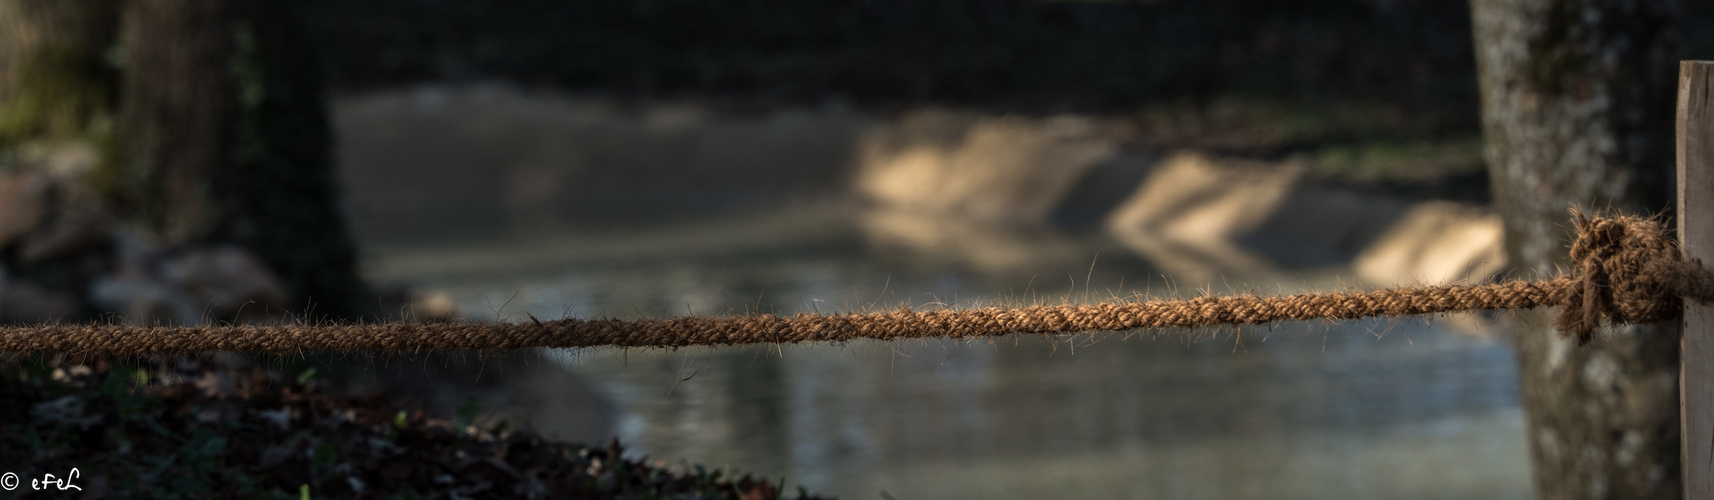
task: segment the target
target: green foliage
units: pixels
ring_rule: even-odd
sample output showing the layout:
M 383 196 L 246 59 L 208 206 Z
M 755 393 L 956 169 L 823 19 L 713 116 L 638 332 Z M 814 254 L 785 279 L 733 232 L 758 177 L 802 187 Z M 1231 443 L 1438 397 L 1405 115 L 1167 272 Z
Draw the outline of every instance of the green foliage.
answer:
M 36 138 L 64 138 L 80 136 L 89 130 L 94 122 L 109 111 L 110 79 L 102 67 L 90 64 L 84 54 L 51 50 L 46 50 L 26 56 L 17 76 L 18 92 L 14 98 L 0 105 L 0 141 L 13 142 Z
M 297 376 L 296 380 L 299 385 L 307 385 L 316 377 L 316 371 L 315 367 L 309 367 L 304 370 Z
M 93 144 L 103 160 L 111 159 L 116 140 L 114 110 L 117 75 L 111 63 L 98 55 L 63 49 L 47 48 L 27 55 L 19 66 L 11 99 L 0 101 L 0 173 L 4 173 L 27 160 L 32 160 L 55 145 L 77 142 Z
M 8 98 L 0 101 L 0 149 L 26 141 L 62 141 L 108 135 L 117 91 L 118 76 L 111 49 L 117 20 L 117 7 L 108 0 L 62 0 L 50 2 L 15 0 L 2 14 L 27 19 L 27 27 L 22 35 L 0 36 L 0 43 L 21 43 L 22 50 L 12 53 L 11 67 L 0 69 L 9 73 L 0 76 L 0 86 L 7 87 Z M 10 28 L 18 23 L 5 23 Z
M 466 397 L 464 401 L 460 403 L 457 409 L 457 413 L 458 419 L 454 421 L 456 426 L 460 428 L 466 427 L 473 424 L 480 413 L 481 409 L 479 404 L 474 397 Z
M 1459 141 L 1382 141 L 1367 143 L 1329 146 L 1314 151 L 1306 156 L 1312 172 L 1325 177 L 1362 182 L 1391 181 L 1418 181 L 1442 178 L 1452 175 L 1484 172 L 1485 165 L 1482 155 L 1482 144 L 1479 139 L 1472 138 Z

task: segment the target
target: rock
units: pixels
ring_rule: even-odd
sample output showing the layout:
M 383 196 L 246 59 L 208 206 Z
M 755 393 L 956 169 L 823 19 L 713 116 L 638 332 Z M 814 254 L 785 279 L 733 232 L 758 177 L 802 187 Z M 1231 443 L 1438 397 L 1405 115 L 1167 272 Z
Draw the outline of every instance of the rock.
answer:
M 1355 259 L 1354 268 L 1359 278 L 1378 287 L 1390 287 L 1485 282 L 1506 267 L 1503 224 L 1498 216 L 1485 209 L 1448 202 L 1428 202 L 1414 206 Z M 1485 336 L 1514 330 L 1514 316 L 1477 312 L 1440 314 L 1435 322 L 1456 332 Z
M 1006 224 L 906 211 L 880 208 L 864 212 L 858 221 L 867 241 L 874 245 L 904 250 L 912 254 L 951 261 L 990 273 L 1018 273 L 1046 268 L 1061 268 L 1089 262 L 1091 256 L 1081 246 L 1051 229 L 1037 224 Z
M 162 256 L 143 236 L 124 230 L 114 232 L 114 272 L 93 279 L 89 288 L 89 300 L 97 308 L 122 315 L 127 322 L 138 324 L 164 323 L 201 324 L 210 321 L 242 322 L 282 311 L 286 298 L 284 287 L 269 269 L 247 251 L 232 247 L 209 247 L 188 249 L 176 255 Z
M 1297 185 L 1302 169 L 1294 165 L 1279 165 L 1250 160 L 1214 159 L 1200 154 L 1180 153 L 1162 160 L 1128 199 L 1115 208 L 1106 221 L 1108 232 L 1122 244 L 1143 256 L 1176 278 L 1201 281 L 1224 275 L 1259 276 L 1271 273 L 1275 267 L 1268 259 L 1237 243 L 1246 235 L 1252 233 L 1266 221 Z
M 406 317 L 415 321 L 438 321 L 456 319 L 460 317 L 461 313 L 455 301 L 446 293 L 438 291 L 412 292 L 409 307 L 409 311 Z
M 128 273 L 100 277 L 92 281 L 89 288 L 89 301 L 100 310 L 118 313 L 123 321 L 133 324 L 164 324 L 193 325 L 205 322 L 203 310 L 194 299 L 173 287 L 147 276 Z
M 1239 237 L 1239 244 L 1283 266 L 1298 268 L 1345 265 L 1350 262 L 1398 220 L 1410 205 L 1392 198 L 1370 195 L 1343 188 L 1300 185 L 1277 204 L 1271 214 L 1251 231 Z
M 1130 198 L 1107 218 L 1108 233 L 1176 275 L 1195 278 L 1266 273 L 1275 268 L 1300 269 L 1344 265 L 1352 260 L 1404 213 L 1405 203 L 1338 188 L 1303 184 L 1301 167 L 1295 164 L 1209 157 L 1193 153 L 1180 153 L 1162 161 Z
M 1160 159 L 1156 156 L 1140 154 L 1118 154 L 1094 165 L 1062 198 L 1049 215 L 1050 221 L 1057 227 L 1078 228 L 1099 227 L 1119 205 L 1129 199 Z
M 1195 153 L 1180 153 L 1162 160 L 1129 199 L 1119 205 L 1107 219 L 1107 228 L 1114 233 L 1144 233 L 1186 242 L 1234 242 L 1262 225 L 1296 187 L 1302 175 L 1302 168 L 1295 164 L 1276 164 L 1252 160 L 1218 159 Z
M 104 246 L 112 242 L 112 234 L 113 222 L 111 218 L 97 212 L 83 212 L 73 215 L 63 216 L 61 221 L 44 230 L 24 239 L 18 254 L 21 261 L 26 264 L 72 255 Z
M 1147 260 L 1176 282 L 1186 284 L 1214 282 L 1223 277 L 1238 276 L 1266 281 L 1280 279 L 1274 264 L 1261 256 L 1230 242 L 1221 240 L 1189 241 L 1177 240 L 1141 231 L 1115 231 L 1111 234 L 1121 245 Z
M 1448 202 L 1429 202 L 1416 205 L 1356 258 L 1354 265 L 1357 275 L 1365 280 L 1382 286 L 1435 285 L 1453 283 L 1470 283 L 1486 281 L 1505 267 L 1504 230 L 1500 218 L 1487 210 Z
M 375 291 L 374 309 L 360 312 L 365 319 L 383 322 L 440 322 L 457 320 L 463 318 L 463 312 L 454 299 L 444 292 L 436 290 L 417 290 L 388 287 Z
M 0 281 L 0 322 L 9 323 L 23 323 L 56 322 L 74 315 L 78 312 L 78 303 L 75 298 L 63 293 L 46 290 L 28 283 Z
M 53 177 L 56 182 L 62 185 L 70 185 L 75 184 L 99 164 L 100 154 L 97 148 L 91 143 L 79 141 L 56 145 L 48 150 L 39 161 L 42 171 Z
M 113 245 L 114 266 L 123 272 L 151 275 L 155 274 L 161 251 L 158 244 L 149 234 L 134 227 L 118 226 L 111 233 Z
M 208 312 L 215 320 L 232 321 L 241 313 L 263 314 L 269 310 L 282 308 L 285 304 L 286 294 L 284 287 L 268 267 L 247 251 L 233 247 L 194 248 L 164 262 L 161 267 L 161 277 Z
M 0 176 L 0 248 L 6 247 L 25 235 L 34 231 L 44 222 L 47 215 L 51 184 L 46 177 L 31 173 L 15 173 Z
M 886 206 L 924 212 L 961 215 L 984 220 L 1011 223 L 1044 222 L 1064 197 L 1094 166 L 1120 153 L 1117 141 L 1088 119 L 1061 117 L 1038 120 L 1013 117 L 990 118 L 943 112 L 924 112 L 907 117 L 898 124 L 882 128 L 866 136 L 861 143 L 855 185 L 859 196 Z

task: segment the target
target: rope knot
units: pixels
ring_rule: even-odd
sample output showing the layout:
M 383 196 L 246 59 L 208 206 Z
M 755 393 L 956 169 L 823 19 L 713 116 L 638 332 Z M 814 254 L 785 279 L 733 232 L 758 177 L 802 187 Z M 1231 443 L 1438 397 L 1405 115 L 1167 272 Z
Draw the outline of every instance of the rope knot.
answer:
M 1637 324 L 1655 322 L 1678 318 L 1682 307 L 1681 296 L 1708 301 L 1708 286 L 1693 286 L 1696 281 L 1708 282 L 1707 273 L 1699 265 L 1683 262 L 1677 245 L 1660 221 L 1630 216 L 1590 217 L 1575 208 L 1571 211 L 1579 234 L 1572 246 L 1570 256 L 1578 271 L 1564 300 L 1557 325 L 1562 337 L 1576 337 L 1580 345 L 1587 345 L 1604 318 L 1610 321 Z

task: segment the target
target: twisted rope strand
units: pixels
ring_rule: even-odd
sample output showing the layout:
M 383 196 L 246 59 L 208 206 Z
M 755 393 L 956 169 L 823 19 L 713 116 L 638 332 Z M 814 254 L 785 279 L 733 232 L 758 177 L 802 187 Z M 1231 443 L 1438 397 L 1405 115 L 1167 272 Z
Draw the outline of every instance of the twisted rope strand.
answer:
M 1565 306 L 1560 318 L 1561 333 L 1587 343 L 1603 320 L 1642 323 L 1678 317 L 1683 296 L 1705 302 L 1714 297 L 1714 276 L 1697 263 L 1681 262 L 1677 248 L 1658 221 L 1631 217 L 1589 218 L 1573 211 L 1580 233 L 1571 253 L 1579 272 L 1543 280 L 1264 297 L 1252 295 L 1203 296 L 1182 300 L 918 311 L 908 308 L 872 313 L 725 316 L 635 320 L 577 319 L 523 323 L 475 323 L 469 322 L 240 326 L 37 325 L 0 327 L 0 352 L 127 355 L 174 354 L 222 350 L 261 353 L 294 353 L 310 351 L 379 351 L 468 350 L 596 347 L 673 347 L 939 337 L 976 338 L 1021 333 L 1050 334 L 1244 324 L 1266 324 L 1283 321 L 1417 315 L 1463 311 Z

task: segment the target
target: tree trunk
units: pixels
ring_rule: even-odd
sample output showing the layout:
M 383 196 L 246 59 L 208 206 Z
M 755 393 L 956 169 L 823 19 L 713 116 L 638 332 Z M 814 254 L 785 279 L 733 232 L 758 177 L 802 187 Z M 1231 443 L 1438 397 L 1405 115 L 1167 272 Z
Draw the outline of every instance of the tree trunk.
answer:
M 214 2 L 198 0 L 132 0 L 123 15 L 127 61 L 122 96 L 121 126 L 125 156 L 110 174 L 113 198 L 172 245 L 232 242 L 252 250 L 280 275 L 294 296 L 317 315 L 350 316 L 358 309 L 362 287 L 355 271 L 355 250 L 338 207 L 319 61 L 289 0 Z
M 220 224 L 221 211 L 214 205 L 213 173 L 232 166 L 236 99 L 230 77 L 232 8 L 228 3 L 191 0 L 140 0 L 129 2 L 123 16 L 126 57 L 120 116 L 123 155 L 109 167 L 107 194 L 118 202 L 121 211 L 154 230 L 168 246 L 198 243 Z
M 1677 48 L 1674 27 L 1679 8 L 1675 0 L 1471 0 L 1488 160 L 1496 207 L 1506 222 L 1508 254 L 1524 275 L 1549 276 L 1567 264 L 1566 243 L 1572 232 L 1566 210 L 1572 206 L 1646 214 L 1661 213 L 1672 208 L 1672 116 Z M 1526 314 L 1516 342 L 1536 485 L 1541 498 L 1675 498 L 1680 497 L 1677 386 L 1678 328 L 1673 324 L 1609 328 L 1588 348 L 1557 336 L 1546 312 Z
M 295 5 L 289 0 L 0 0 L 0 169 L 8 153 L 24 143 L 88 138 L 105 154 L 87 182 L 120 215 L 150 229 L 169 247 L 231 243 L 253 251 L 281 277 L 294 299 L 293 309 L 310 307 L 315 314 L 345 317 L 364 309 L 353 244 L 338 206 L 320 67 L 314 47 L 304 38 Z
M 320 57 L 314 45 L 306 36 L 296 0 L 254 0 L 246 3 L 233 29 L 236 43 L 231 68 L 238 95 L 237 149 L 230 175 L 216 176 L 216 185 L 231 216 L 210 237 L 237 242 L 254 250 L 282 276 L 286 284 L 318 314 L 349 318 L 370 309 L 364 297 L 369 292 L 357 273 L 357 254 L 341 204 L 333 158 L 331 128 Z

